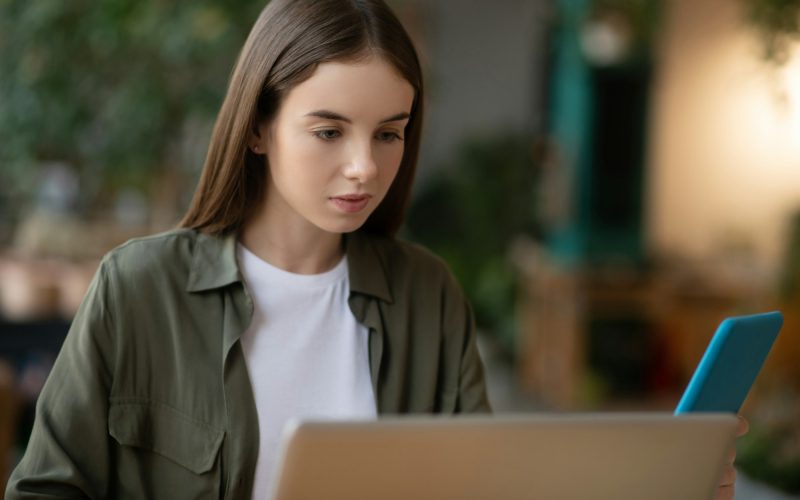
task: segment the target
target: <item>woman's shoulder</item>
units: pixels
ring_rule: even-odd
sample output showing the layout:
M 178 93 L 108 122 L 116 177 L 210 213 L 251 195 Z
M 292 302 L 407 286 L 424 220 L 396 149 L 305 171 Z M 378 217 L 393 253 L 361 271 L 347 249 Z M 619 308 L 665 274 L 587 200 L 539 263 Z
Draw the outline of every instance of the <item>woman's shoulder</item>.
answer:
M 198 291 L 213 288 L 235 281 L 238 275 L 235 253 L 235 239 L 231 236 L 215 236 L 192 229 L 180 228 L 148 236 L 131 239 L 108 253 L 103 260 L 101 272 L 107 276 L 110 282 L 133 292 L 156 290 L 164 291 L 173 290 Z
M 417 243 L 401 239 L 368 234 L 363 234 L 359 237 L 374 251 L 389 282 L 437 288 L 442 287 L 458 289 L 458 284 L 445 260 L 427 248 Z
M 181 228 L 146 236 L 131 239 L 107 253 L 104 259 L 104 264 L 126 274 L 135 274 L 141 272 L 156 271 L 161 269 L 188 266 L 191 262 L 196 244 L 201 235 L 195 230 Z

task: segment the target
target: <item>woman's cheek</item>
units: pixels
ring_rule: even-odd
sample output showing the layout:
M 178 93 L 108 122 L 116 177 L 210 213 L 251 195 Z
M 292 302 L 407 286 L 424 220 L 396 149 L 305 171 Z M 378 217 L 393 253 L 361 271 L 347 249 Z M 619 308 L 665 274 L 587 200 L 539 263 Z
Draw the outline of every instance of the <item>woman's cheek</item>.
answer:
M 398 141 L 398 144 L 394 144 L 387 145 L 380 149 L 380 157 L 379 164 L 383 166 L 384 170 L 395 171 L 399 168 L 404 152 L 403 143 Z

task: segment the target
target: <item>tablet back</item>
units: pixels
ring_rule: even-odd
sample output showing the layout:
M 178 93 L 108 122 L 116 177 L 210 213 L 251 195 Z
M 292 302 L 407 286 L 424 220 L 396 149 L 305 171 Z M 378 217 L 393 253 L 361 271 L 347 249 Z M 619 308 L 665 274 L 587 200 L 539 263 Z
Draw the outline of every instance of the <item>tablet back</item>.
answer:
M 783 317 L 779 311 L 727 318 L 720 324 L 687 387 L 676 409 L 676 414 L 691 412 L 726 412 L 737 413 L 744 402 L 783 324 Z
M 287 429 L 272 500 L 324 499 L 329 500 L 379 499 L 384 500 L 464 500 L 569 499 L 594 500 L 708 500 L 713 496 L 728 448 L 733 445 L 737 420 L 733 415 L 710 414 L 679 416 L 651 414 L 597 414 L 439 418 L 400 418 L 366 422 L 306 422 Z

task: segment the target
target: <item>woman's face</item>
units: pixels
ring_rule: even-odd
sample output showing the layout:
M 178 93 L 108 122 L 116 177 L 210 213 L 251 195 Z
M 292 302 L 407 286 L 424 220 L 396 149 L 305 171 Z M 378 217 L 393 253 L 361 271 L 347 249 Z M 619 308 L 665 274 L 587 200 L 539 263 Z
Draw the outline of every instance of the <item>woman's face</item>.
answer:
M 269 172 L 265 199 L 267 215 L 271 222 L 307 225 L 329 232 L 338 233 L 350 232 L 360 227 L 385 196 L 397 173 L 403 156 L 405 131 L 414 96 L 414 89 L 390 64 L 377 56 L 361 62 L 331 62 L 320 64 L 310 78 L 292 88 L 284 98 L 274 119 L 259 128 L 259 136 L 251 138 L 250 147 L 254 152 L 266 155 Z

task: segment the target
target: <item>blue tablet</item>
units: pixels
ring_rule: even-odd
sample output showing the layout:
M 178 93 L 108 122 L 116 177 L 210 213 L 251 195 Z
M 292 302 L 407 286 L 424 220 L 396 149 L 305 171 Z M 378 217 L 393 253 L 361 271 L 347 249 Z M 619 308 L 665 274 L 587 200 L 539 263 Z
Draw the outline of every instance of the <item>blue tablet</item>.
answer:
M 725 412 L 738 413 L 783 324 L 783 318 L 780 312 L 774 312 L 727 318 L 719 326 L 686 389 L 675 411 L 676 414 L 691 412 Z

